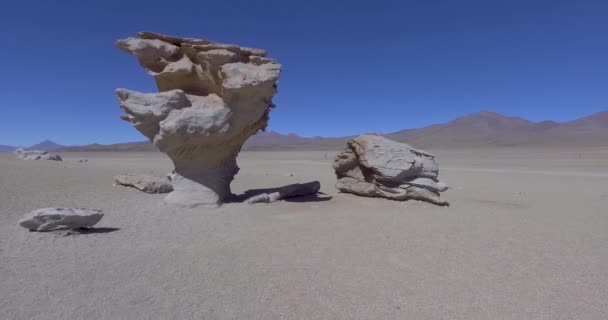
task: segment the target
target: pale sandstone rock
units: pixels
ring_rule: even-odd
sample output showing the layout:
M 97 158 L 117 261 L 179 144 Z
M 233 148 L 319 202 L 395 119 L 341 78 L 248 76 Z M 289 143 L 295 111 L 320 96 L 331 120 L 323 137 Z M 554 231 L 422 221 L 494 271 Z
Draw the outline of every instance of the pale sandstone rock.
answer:
M 282 67 L 274 60 L 266 57 L 265 50 L 218 43 L 203 39 L 181 38 L 146 32 L 141 32 L 138 38 L 128 38 L 117 42 L 118 47 L 136 56 L 145 70 L 155 78 L 160 93 L 141 93 L 124 89 L 116 89 L 121 108 L 127 113 L 121 118 L 130 122 L 139 131 L 170 157 L 176 167 L 171 181 L 174 190 L 165 198 L 166 202 L 186 207 L 209 206 L 218 206 L 231 195 L 230 183 L 239 169 L 236 163 L 236 157 L 245 141 L 252 135 L 266 127 L 280 72 Z
M 48 231 L 59 228 L 67 228 L 74 229 L 91 227 L 99 222 L 103 217 L 103 213 L 99 210 L 76 208 L 41 208 L 33 211 L 27 214 L 19 221 L 19 225 L 31 231 Z
M 343 192 L 372 197 L 383 197 L 395 200 L 402 200 L 413 199 L 425 201 L 439 205 L 449 205 L 439 198 L 439 193 L 448 189 L 446 184 L 438 180 L 438 165 L 434 156 L 428 153 L 414 148 L 406 144 L 393 141 L 377 135 L 361 135 L 349 141 L 345 150 L 336 157 L 333 166 L 338 179 L 336 188 Z
M 165 177 L 163 178 L 145 174 L 127 174 L 123 175 L 118 175 L 114 176 L 114 180 L 116 184 L 123 186 L 127 186 L 132 187 L 144 192 L 153 194 L 160 193 L 167 193 L 173 191 L 173 188 L 169 179 Z
M 21 148 L 18 149 L 14 151 L 14 153 L 17 157 L 18 159 L 27 160 L 45 160 L 62 161 L 62 158 L 58 155 L 51 154 L 46 151 L 34 150 L 25 150 Z

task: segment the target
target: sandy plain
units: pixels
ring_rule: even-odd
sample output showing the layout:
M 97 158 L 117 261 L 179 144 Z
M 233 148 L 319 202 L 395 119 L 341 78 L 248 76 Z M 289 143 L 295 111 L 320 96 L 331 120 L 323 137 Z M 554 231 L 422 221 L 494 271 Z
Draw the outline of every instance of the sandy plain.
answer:
M 495 149 L 433 150 L 440 162 L 440 177 L 452 187 L 441 196 L 451 202 L 451 207 L 439 207 L 420 202 L 398 202 L 340 194 L 333 187 L 335 179 L 330 165 L 335 152 L 243 152 L 239 157 L 240 172 L 233 183 L 233 192 L 240 194 L 249 189 L 276 187 L 291 183 L 319 180 L 326 196 L 303 198 L 269 204 L 229 203 L 218 209 L 176 209 L 163 204 L 163 195 L 151 195 L 112 184 L 112 175 L 123 173 L 165 174 L 172 169 L 170 161 L 161 153 L 63 153 L 64 162 L 16 160 L 12 154 L 0 154 L 0 319 L 483 319 L 608 319 L 608 149 Z M 100 208 L 106 214 L 95 233 L 75 235 L 27 232 L 15 223 L 25 212 L 48 206 Z

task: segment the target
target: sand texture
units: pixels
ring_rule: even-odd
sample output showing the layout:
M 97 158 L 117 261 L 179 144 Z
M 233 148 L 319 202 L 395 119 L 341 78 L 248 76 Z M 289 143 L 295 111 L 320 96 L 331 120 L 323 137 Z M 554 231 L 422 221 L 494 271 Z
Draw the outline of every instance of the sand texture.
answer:
M 242 152 L 238 158 L 239 172 L 232 184 L 232 191 L 240 195 L 250 189 L 269 188 L 317 180 L 321 182 L 321 191 L 332 198 L 311 196 L 266 204 L 227 203 L 217 209 L 178 209 L 163 203 L 163 194 L 147 194 L 132 188 L 113 186 L 113 175 L 138 172 L 164 177 L 174 166 L 162 153 L 59 153 L 64 161 L 19 161 L 11 154 L 0 154 L 0 319 L 466 319 L 608 319 L 608 149 L 477 149 L 431 150 L 439 161 L 441 177 L 451 188 L 442 195 L 452 206 L 440 207 L 417 201 L 403 202 L 341 194 L 334 187 L 336 180 L 331 163 L 336 152 Z M 26 212 L 45 207 L 82 207 L 102 210 L 105 214 L 94 230 L 83 234 L 29 232 L 16 224 Z

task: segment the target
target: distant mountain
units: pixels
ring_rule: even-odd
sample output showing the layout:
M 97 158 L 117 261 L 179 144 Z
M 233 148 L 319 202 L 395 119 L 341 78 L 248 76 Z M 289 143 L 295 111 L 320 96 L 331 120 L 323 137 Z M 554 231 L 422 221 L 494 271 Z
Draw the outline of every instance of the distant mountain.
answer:
M 601 112 L 569 122 L 559 123 L 552 121 L 533 122 L 519 117 L 511 117 L 488 111 L 483 111 L 467 115 L 443 124 L 437 124 L 421 128 L 403 130 L 383 135 L 388 138 L 422 148 L 451 148 L 529 146 L 597 146 L 608 147 L 608 111 Z M 269 132 L 260 132 L 249 139 L 243 146 L 243 150 L 338 150 L 343 148 L 350 137 L 325 138 L 321 137 L 308 138 L 292 134 L 286 135 L 271 131 Z M 62 148 L 61 151 L 152 151 L 157 150 L 149 141 L 108 145 L 92 145 L 77 147 Z
M 389 134 L 386 136 L 397 141 L 407 142 L 413 145 L 426 148 L 479 147 L 530 146 L 568 145 L 587 146 L 608 146 L 608 110 L 569 122 L 559 123 L 552 121 L 532 122 L 522 118 L 505 116 L 492 112 L 483 111 L 477 113 L 464 116 L 444 124 L 439 124 L 417 129 L 404 130 Z
M 137 152 L 158 151 L 158 149 L 151 143 L 147 141 L 143 141 L 141 142 L 133 142 L 113 144 L 106 145 L 98 144 L 94 144 L 79 146 L 70 146 L 57 149 L 57 151 L 73 152 L 82 152 L 80 151 L 89 152 L 87 151 L 96 152 Z
M 60 149 L 66 147 L 64 146 L 56 143 L 50 140 L 46 140 L 26 148 L 24 149 L 33 150 L 39 150 L 48 151 Z M 0 152 L 12 152 L 18 148 L 20 147 L 18 147 L 5 145 L 0 145 Z
M 0 145 L 0 153 L 5 152 L 14 152 L 12 151 L 16 150 L 16 148 L 12 146 L 4 145 Z
M 272 131 L 267 132 L 259 132 L 246 141 L 242 149 L 251 151 L 260 150 L 333 150 L 340 146 L 342 146 L 347 142 L 350 137 L 331 138 L 321 137 L 314 137 L 312 138 L 302 137 L 292 133 L 285 135 Z
M 348 138 L 324 138 L 320 137 L 312 138 L 301 137 L 294 134 L 289 134 L 285 135 L 272 131 L 267 132 L 259 132 L 246 141 L 242 150 L 257 151 L 255 150 L 333 150 L 347 142 Z M 135 152 L 159 151 L 154 145 L 148 141 L 142 141 L 140 142 L 131 142 L 105 145 L 99 144 L 95 144 L 80 146 L 73 146 L 61 148 L 57 151 L 78 152 L 82 151 L 85 152 L 91 151 L 108 152 L 130 151 Z
M 40 150 L 49 151 L 59 149 L 65 147 L 65 146 L 56 143 L 50 140 L 44 140 L 44 141 L 29 147 L 26 149 L 33 150 Z

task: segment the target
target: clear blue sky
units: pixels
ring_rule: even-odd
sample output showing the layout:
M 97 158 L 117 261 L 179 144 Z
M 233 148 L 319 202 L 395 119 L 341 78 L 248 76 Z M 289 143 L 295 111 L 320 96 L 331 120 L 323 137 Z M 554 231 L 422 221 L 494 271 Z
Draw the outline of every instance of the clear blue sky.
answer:
M 608 1 L 518 1 L 477 0 L 443 1 L 276 1 L 272 0 L 254 1 L 115 1 L 10 1 L 6 0 L 0 10 L 0 28 L 3 32 L 0 44 L 3 71 L 0 80 L 1 111 L 0 144 L 29 145 L 48 138 L 64 144 L 108 143 L 145 140 L 132 126 L 118 118 L 121 112 L 114 94 L 114 88 L 123 87 L 141 91 L 156 91 L 153 81 L 138 65 L 135 58 L 122 52 L 113 45 L 115 39 L 131 36 L 142 30 L 185 36 L 210 38 L 217 41 L 264 48 L 284 65 L 269 129 L 285 133 L 293 132 L 305 136 L 334 136 L 370 132 L 388 132 L 445 121 L 467 113 L 486 110 L 537 120 L 569 120 L 608 108 Z

